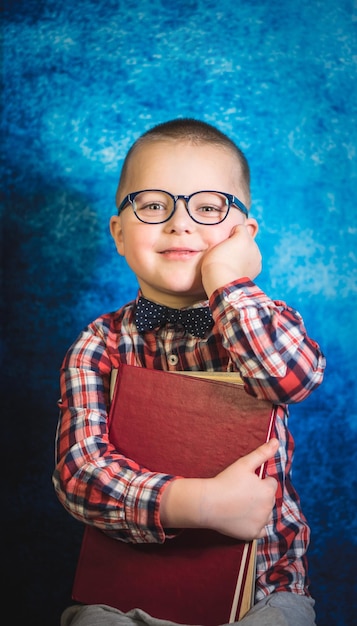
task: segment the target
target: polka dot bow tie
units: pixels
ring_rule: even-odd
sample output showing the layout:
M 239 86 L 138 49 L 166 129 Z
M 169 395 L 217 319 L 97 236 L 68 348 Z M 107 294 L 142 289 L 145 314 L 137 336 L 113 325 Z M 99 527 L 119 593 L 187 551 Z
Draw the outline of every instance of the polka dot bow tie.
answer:
M 162 326 L 166 323 L 175 324 L 181 324 L 190 334 L 201 338 L 205 336 L 206 332 L 212 328 L 214 322 L 209 307 L 203 307 L 180 310 L 171 308 L 151 302 L 143 297 L 139 297 L 135 317 L 135 321 L 139 332 L 143 332 L 149 330 Z

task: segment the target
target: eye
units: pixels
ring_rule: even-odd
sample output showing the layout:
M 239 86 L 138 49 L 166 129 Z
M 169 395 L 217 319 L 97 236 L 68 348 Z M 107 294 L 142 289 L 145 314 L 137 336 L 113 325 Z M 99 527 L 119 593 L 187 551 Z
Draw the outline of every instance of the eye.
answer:
M 190 204 L 191 210 L 198 215 L 207 219 L 214 218 L 216 219 L 227 213 L 227 198 L 222 194 L 218 192 L 198 192 L 191 197 Z
M 138 206 L 137 207 L 138 210 L 143 211 L 156 211 L 154 212 L 164 211 L 168 209 L 165 205 L 161 204 L 158 202 L 148 202 L 148 203 Z
M 137 213 L 139 212 L 142 214 L 150 214 L 164 212 L 168 212 L 171 208 L 170 203 L 172 204 L 171 198 L 163 192 L 155 191 L 146 191 L 138 194 L 135 199 L 134 203 L 134 207 Z
M 209 213 L 219 214 L 226 211 L 225 206 L 223 209 L 221 206 L 207 205 L 202 205 L 195 208 L 196 212 Z

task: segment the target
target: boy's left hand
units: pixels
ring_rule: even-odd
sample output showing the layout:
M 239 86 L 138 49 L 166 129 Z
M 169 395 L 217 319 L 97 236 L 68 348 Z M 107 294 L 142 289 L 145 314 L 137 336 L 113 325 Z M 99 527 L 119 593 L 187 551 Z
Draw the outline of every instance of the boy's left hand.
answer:
M 234 227 L 231 232 L 229 238 L 221 242 L 209 250 L 203 258 L 201 268 L 203 285 L 209 298 L 214 290 L 228 283 L 241 278 L 247 277 L 253 280 L 258 276 L 262 268 L 262 256 L 253 236 L 250 233 L 250 226 L 241 224 Z

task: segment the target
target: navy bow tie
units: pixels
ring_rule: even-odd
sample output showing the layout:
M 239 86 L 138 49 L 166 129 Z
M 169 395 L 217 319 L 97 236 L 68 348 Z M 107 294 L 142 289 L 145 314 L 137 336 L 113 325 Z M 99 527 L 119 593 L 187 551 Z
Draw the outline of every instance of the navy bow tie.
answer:
M 180 324 L 191 334 L 201 338 L 205 336 L 206 332 L 212 328 L 214 322 L 209 307 L 204 307 L 185 309 L 181 310 L 171 308 L 151 302 L 144 297 L 140 297 L 138 301 L 137 308 L 135 314 L 135 322 L 140 333 L 149 330 L 159 327 L 167 323 L 176 324 Z

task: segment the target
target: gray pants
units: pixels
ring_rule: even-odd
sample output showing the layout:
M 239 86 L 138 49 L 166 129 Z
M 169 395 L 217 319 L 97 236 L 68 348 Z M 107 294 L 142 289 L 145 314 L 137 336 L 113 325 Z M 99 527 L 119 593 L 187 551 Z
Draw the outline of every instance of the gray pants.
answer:
M 287 592 L 282 592 L 270 595 L 255 605 L 243 619 L 239 621 L 239 626 L 315 626 L 314 599 Z M 90 606 L 73 606 L 66 609 L 62 615 L 61 626 L 179 626 L 172 622 L 152 617 L 140 609 L 134 609 L 125 613 L 105 605 L 94 605 Z

